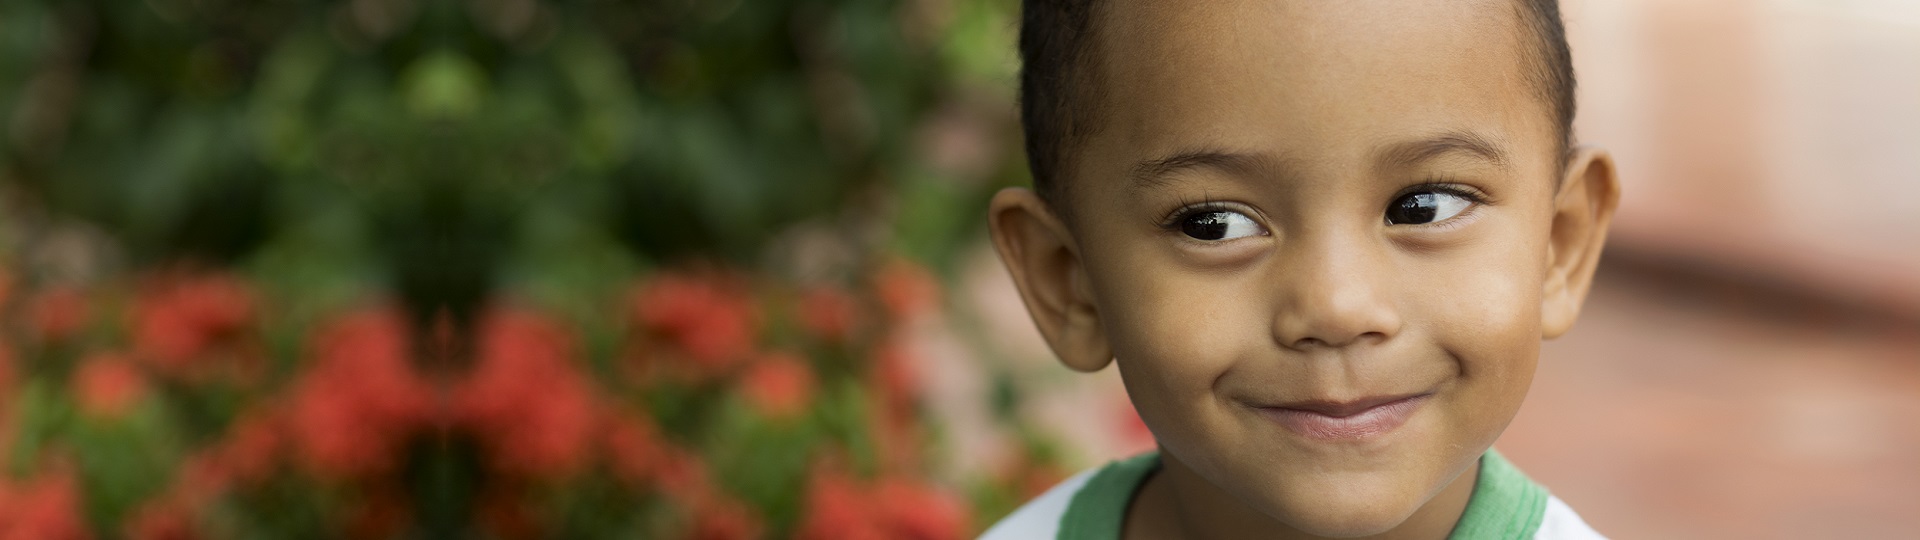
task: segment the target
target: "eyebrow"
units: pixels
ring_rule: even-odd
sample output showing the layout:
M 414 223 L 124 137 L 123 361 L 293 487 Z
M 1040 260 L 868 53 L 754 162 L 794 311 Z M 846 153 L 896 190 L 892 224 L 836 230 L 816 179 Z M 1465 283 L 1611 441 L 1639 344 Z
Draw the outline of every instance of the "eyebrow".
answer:
M 1251 175 L 1265 168 L 1264 159 L 1256 155 L 1212 149 L 1200 149 L 1180 153 L 1167 157 L 1142 161 L 1133 167 L 1130 176 L 1134 190 L 1143 190 L 1166 186 L 1179 173 L 1192 170 L 1211 169 L 1237 175 Z
M 1377 154 L 1377 163 L 1390 168 L 1405 168 L 1449 154 L 1465 153 L 1504 168 L 1509 162 L 1508 156 L 1503 147 L 1490 138 L 1471 131 L 1450 130 L 1430 137 L 1399 143 L 1382 148 Z
M 1228 151 L 1215 148 L 1204 148 L 1177 153 L 1171 156 L 1140 161 L 1132 169 L 1130 175 L 1132 188 L 1137 191 L 1163 187 L 1171 183 L 1179 173 L 1194 170 L 1211 169 L 1238 176 L 1253 176 L 1265 172 L 1284 171 L 1285 165 L 1263 155 Z M 1377 163 L 1390 168 L 1410 167 L 1448 154 L 1463 153 L 1505 168 L 1509 162 L 1507 151 L 1493 139 L 1471 131 L 1451 130 L 1428 137 L 1399 143 L 1381 148 L 1376 155 Z

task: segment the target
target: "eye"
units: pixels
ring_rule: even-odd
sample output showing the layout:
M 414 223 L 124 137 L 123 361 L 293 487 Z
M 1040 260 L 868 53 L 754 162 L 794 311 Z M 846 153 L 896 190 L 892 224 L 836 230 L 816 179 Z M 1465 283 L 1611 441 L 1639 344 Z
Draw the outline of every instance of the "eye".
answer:
M 1412 225 L 1438 222 L 1454 217 L 1471 206 L 1475 202 L 1459 194 L 1436 190 L 1404 194 L 1387 207 L 1385 216 L 1389 225 Z
M 1220 241 L 1265 234 L 1264 229 L 1250 217 L 1239 212 L 1223 210 L 1199 210 L 1180 217 L 1178 225 L 1182 233 L 1192 238 L 1207 241 Z

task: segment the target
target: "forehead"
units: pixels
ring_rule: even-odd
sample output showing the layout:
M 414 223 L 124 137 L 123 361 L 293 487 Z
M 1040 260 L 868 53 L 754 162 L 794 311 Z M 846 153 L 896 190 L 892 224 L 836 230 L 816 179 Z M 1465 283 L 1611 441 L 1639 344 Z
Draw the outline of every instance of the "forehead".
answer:
M 1545 103 L 1533 93 L 1525 74 L 1527 37 L 1516 4 L 1510 1 L 1424 0 L 1273 1 L 1220 0 L 1201 2 L 1126 1 L 1110 4 L 1099 23 L 1099 60 L 1104 82 L 1100 115 L 1103 129 L 1090 140 L 1089 151 L 1101 147 L 1131 154 L 1186 151 L 1197 145 L 1290 152 L 1289 158 L 1339 161 L 1364 155 L 1376 145 L 1423 133 L 1471 131 L 1510 144 L 1513 152 L 1526 155 L 1554 135 Z

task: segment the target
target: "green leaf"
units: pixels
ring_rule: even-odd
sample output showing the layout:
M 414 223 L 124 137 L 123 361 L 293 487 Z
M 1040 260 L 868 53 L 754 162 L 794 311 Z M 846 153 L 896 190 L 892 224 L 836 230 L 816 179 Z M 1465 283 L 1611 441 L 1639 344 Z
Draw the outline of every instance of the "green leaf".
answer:
M 473 116 L 480 111 L 486 100 L 487 86 L 485 70 L 470 58 L 455 51 L 441 50 L 417 60 L 403 71 L 401 89 L 410 113 L 419 118 L 430 119 L 461 119 Z

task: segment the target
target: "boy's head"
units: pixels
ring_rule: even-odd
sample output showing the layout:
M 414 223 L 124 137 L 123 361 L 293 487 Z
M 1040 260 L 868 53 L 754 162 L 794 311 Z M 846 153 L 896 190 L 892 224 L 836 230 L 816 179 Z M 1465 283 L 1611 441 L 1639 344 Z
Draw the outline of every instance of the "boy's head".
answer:
M 1031 0 L 1023 2 L 1019 50 L 1023 63 L 1019 100 L 1028 161 L 1036 189 L 1044 200 L 1057 201 L 1066 186 L 1058 178 L 1069 174 L 1061 170 L 1064 155 L 1074 150 L 1077 143 L 1099 128 L 1106 85 L 1126 83 L 1103 76 L 1106 58 L 1099 57 L 1102 43 L 1099 23 L 1109 3 L 1096 0 Z M 1515 11 L 1518 21 L 1507 21 L 1503 30 L 1521 41 L 1525 77 L 1538 98 L 1539 110 L 1554 122 L 1562 167 L 1572 145 L 1572 125 L 1576 110 L 1574 74 L 1557 0 L 1493 0 L 1487 4 L 1504 5 Z
M 1030 2 L 1022 35 L 1024 116 L 1037 190 L 1010 189 L 996 196 L 990 214 L 994 240 L 1040 330 L 1067 366 L 1091 372 L 1116 359 L 1131 398 L 1163 449 L 1164 481 L 1181 501 L 1188 527 L 1270 527 L 1317 536 L 1349 536 L 1450 527 L 1471 492 L 1473 466 L 1515 414 L 1530 382 L 1540 342 L 1570 328 L 1592 276 L 1618 190 L 1609 156 L 1596 149 L 1569 149 L 1572 79 L 1554 3 L 1529 0 L 1232 0 L 1205 2 Z

